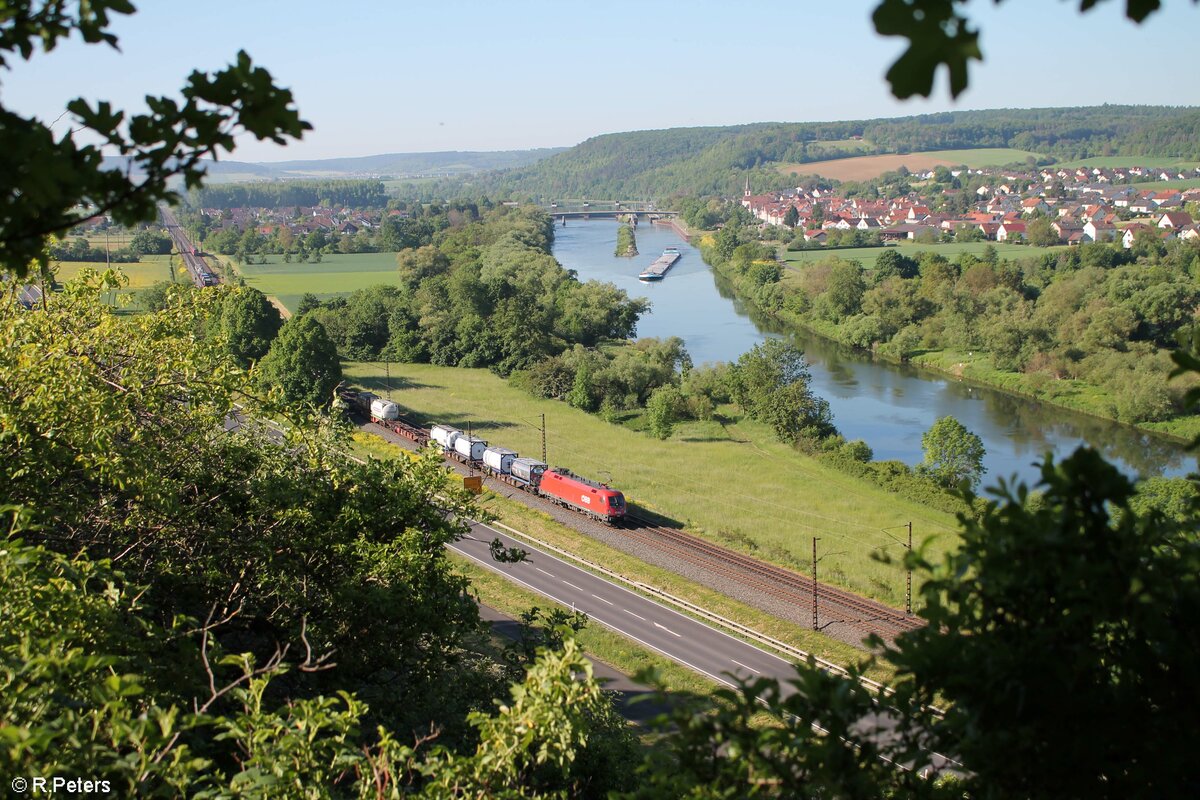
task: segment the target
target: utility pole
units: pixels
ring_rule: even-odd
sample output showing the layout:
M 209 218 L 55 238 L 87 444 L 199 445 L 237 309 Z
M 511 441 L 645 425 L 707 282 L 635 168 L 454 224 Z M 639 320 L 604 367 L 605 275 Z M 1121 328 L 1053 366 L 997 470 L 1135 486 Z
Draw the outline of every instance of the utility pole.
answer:
M 912 574 L 911 563 L 906 563 L 906 615 L 912 616 Z M 912 538 L 912 521 L 907 522 L 908 536 L 908 542 L 907 547 L 910 555 L 913 547 Z
M 817 547 L 818 537 L 812 537 L 812 625 L 814 631 L 819 630 L 817 596 Z
M 392 395 L 391 396 L 390 374 L 390 356 L 385 356 L 385 373 L 387 398 L 390 402 Z
M 544 412 L 541 416 L 541 438 L 542 458 L 542 462 L 548 464 L 547 457 L 546 434 L 546 427 L 545 416 Z

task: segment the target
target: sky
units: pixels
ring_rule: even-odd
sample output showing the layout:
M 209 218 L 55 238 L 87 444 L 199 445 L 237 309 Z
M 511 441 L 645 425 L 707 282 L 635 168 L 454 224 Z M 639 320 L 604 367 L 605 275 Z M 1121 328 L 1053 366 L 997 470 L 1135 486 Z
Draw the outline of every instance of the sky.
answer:
M 298 108 L 315 129 L 285 149 L 244 136 L 229 161 L 271 161 L 455 150 L 499 150 L 570 146 L 600 134 L 621 131 L 773 121 L 796 122 L 889 117 L 956 109 L 1064 106 L 1115 103 L 1200 105 L 1196 43 L 1200 38 L 1200 6 L 1175 0 L 1139 27 L 1123 17 L 1124 0 L 1105 2 L 1087 14 L 1078 13 L 1078 0 L 1007 0 L 997 8 L 988 0 L 974 0 L 965 7 L 981 29 L 985 62 L 972 67 L 970 89 L 953 102 L 941 76 L 931 99 L 899 102 L 891 96 L 883 74 L 903 49 L 903 39 L 878 37 L 869 18 L 876 2 L 857 0 L 635 2 L 560 0 L 421 0 L 314 2 L 307 0 L 206 0 L 185 5 L 177 0 L 141 0 L 137 14 L 115 20 L 122 52 L 73 41 L 0 73 L 0 99 L 12 111 L 54 122 L 73 97 L 111 100 L 117 107 L 140 111 L 147 93 L 174 95 L 193 69 L 220 70 L 243 48 L 294 94 Z

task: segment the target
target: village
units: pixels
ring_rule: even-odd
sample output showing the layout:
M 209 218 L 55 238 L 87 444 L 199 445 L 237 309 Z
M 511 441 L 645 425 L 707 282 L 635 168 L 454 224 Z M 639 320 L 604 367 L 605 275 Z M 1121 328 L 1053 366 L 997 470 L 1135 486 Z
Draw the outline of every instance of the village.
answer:
M 923 193 L 915 189 L 895 197 L 871 199 L 840 195 L 838 189 L 800 188 L 777 194 L 753 195 L 747 182 L 741 205 L 764 224 L 792 228 L 808 247 L 844 240 L 838 233 L 859 231 L 855 245 L 904 241 L 980 240 L 1047 245 L 1119 241 L 1129 249 L 1140 232 L 1151 231 L 1163 239 L 1200 240 L 1195 211 L 1200 202 L 1200 188 L 1149 188 L 1132 184 L 1150 181 L 1186 181 L 1200 178 L 1200 168 L 1184 171 L 1147 167 L 1111 168 L 1044 168 L 1032 170 L 940 168 L 907 176 L 911 183 L 931 183 L 934 190 Z M 973 192 L 934 181 L 943 169 L 957 186 L 979 185 Z M 1031 236 L 1034 220 L 1045 220 L 1041 236 Z

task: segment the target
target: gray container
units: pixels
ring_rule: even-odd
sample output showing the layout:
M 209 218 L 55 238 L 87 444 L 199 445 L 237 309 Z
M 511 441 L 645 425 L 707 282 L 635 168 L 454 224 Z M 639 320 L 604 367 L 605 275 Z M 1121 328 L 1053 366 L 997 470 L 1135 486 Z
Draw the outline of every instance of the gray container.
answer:
M 486 466 L 495 471 L 502 474 L 509 474 L 511 471 L 511 466 L 514 460 L 517 456 L 516 452 L 500 447 L 490 446 L 485 449 L 483 455 L 483 461 Z
M 536 486 L 540 482 L 541 476 L 547 467 L 547 464 L 531 458 L 515 458 L 512 463 L 510 469 L 513 476 Z
M 453 450 L 458 437 L 463 435 L 461 431 L 446 426 L 438 425 L 434 425 L 431 429 L 431 438 L 447 451 Z
M 479 438 L 460 434 L 454 441 L 454 448 L 457 453 L 471 460 L 480 460 L 484 452 L 488 445 L 487 441 Z

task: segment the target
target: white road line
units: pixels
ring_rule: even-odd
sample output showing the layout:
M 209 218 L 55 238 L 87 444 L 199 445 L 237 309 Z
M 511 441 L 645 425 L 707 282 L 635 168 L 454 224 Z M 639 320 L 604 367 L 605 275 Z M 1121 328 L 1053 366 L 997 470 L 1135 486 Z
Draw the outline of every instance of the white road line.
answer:
M 535 567 L 536 570 L 550 577 L 554 577 L 555 576 L 551 573 L 544 570 L 539 567 Z
M 583 591 L 582 588 L 562 578 L 563 583 L 579 591 Z
M 616 633 L 634 641 L 641 645 L 702 675 L 719 684 L 732 688 L 736 688 L 736 684 L 724 676 L 715 674 L 691 663 L 679 656 L 668 652 L 660 647 L 637 637 L 631 633 L 594 616 L 591 618 L 608 627 Z M 544 595 L 566 607 L 570 605 L 539 588 L 522 580 L 511 573 L 503 570 L 490 561 L 475 556 L 453 545 L 448 545 L 448 547 L 485 568 L 527 588 L 532 591 Z
M 593 593 L 592 596 L 597 599 L 613 607 L 615 604 L 608 600 Z
M 677 637 L 682 638 L 681 634 L 675 632 L 656 622 L 655 621 L 654 625 L 659 628 Z
M 623 609 L 626 613 L 639 619 L 639 620 L 646 621 L 646 618 L 627 609 Z
M 740 662 L 735 659 L 730 659 L 733 663 L 755 674 L 761 674 L 758 670 L 748 666 Z

